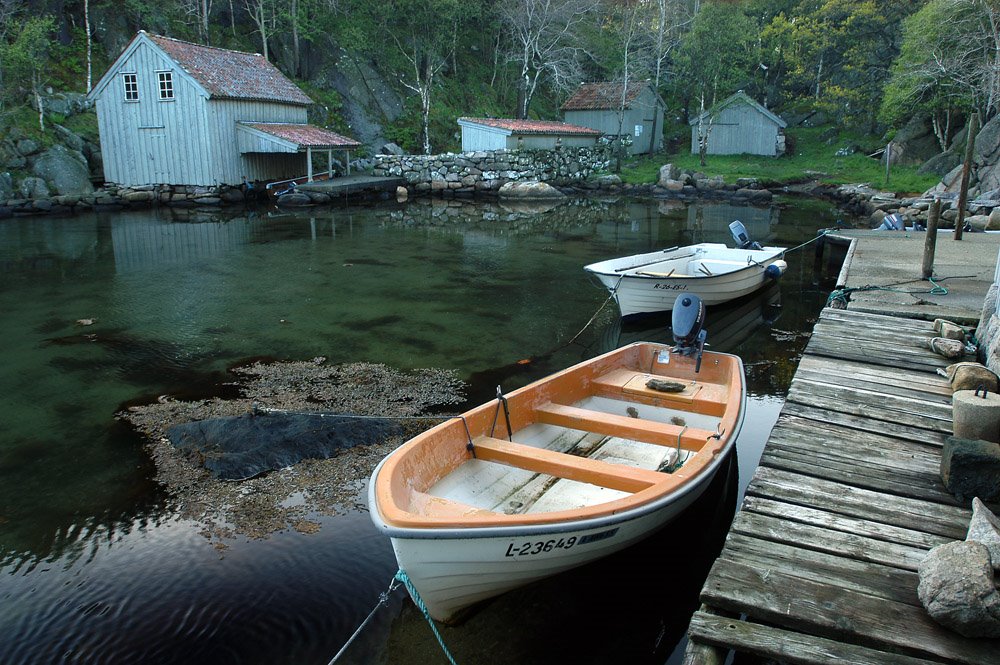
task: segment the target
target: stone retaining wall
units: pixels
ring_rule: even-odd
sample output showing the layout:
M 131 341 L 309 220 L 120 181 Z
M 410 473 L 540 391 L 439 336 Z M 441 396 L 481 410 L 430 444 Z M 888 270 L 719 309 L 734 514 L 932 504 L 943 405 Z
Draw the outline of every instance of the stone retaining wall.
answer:
M 496 193 L 506 182 L 534 180 L 558 186 L 571 186 L 588 180 L 598 171 L 606 170 L 611 165 L 612 153 L 609 147 L 589 148 L 558 148 L 551 150 L 512 150 L 482 151 L 425 156 L 405 155 L 379 155 L 375 159 L 373 175 L 403 177 L 407 184 L 407 188 L 419 194 L 449 194 L 459 195 Z
M 154 185 L 131 187 L 122 187 L 114 185 L 106 185 L 90 194 L 64 195 L 32 199 L 12 199 L 0 202 L 0 219 L 15 216 L 70 214 L 93 209 L 139 208 L 160 205 L 183 207 L 217 206 L 243 203 L 245 194 L 238 188 L 223 186 L 215 187 Z

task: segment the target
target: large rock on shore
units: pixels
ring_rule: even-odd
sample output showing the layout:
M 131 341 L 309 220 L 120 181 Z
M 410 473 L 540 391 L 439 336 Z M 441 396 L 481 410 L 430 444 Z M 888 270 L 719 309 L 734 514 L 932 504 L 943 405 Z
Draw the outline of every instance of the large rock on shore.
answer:
M 538 181 L 515 181 L 508 182 L 501 186 L 498 192 L 499 198 L 523 200 L 545 200 L 562 199 L 566 196 L 557 189 L 546 183 Z
M 55 145 L 37 158 L 33 165 L 33 171 L 35 175 L 45 180 L 58 195 L 86 195 L 94 193 L 94 189 L 90 179 L 90 172 L 85 158 L 61 145 Z

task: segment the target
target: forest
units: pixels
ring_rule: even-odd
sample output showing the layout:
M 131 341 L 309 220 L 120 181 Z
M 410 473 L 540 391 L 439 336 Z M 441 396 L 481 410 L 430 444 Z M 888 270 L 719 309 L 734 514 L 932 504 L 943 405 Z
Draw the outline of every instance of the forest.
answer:
M 559 119 L 559 106 L 573 88 L 583 81 L 651 81 L 667 104 L 666 144 L 684 141 L 686 120 L 740 89 L 770 109 L 783 114 L 815 114 L 881 143 L 914 118 L 930 127 L 942 152 L 949 148 L 972 111 L 985 122 L 1000 110 L 1000 3 L 996 0 L 483 0 L 81 0 L 0 0 L 0 132 L 48 90 L 86 93 L 139 29 L 207 45 L 261 53 L 302 86 L 323 111 L 317 120 L 335 129 L 348 130 L 339 111 L 344 103 L 342 62 L 363 62 L 382 82 L 360 81 L 367 86 L 382 84 L 401 100 L 399 108 L 376 119 L 385 137 L 411 152 L 439 152 L 458 149 L 456 117 L 475 116 Z

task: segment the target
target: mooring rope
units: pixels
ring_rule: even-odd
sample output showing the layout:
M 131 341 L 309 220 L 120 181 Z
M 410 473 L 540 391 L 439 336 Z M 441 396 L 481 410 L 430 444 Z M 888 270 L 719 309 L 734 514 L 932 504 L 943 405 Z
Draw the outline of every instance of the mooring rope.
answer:
M 405 585 L 412 599 L 416 605 L 424 615 L 444 653 L 451 665 L 458 665 L 449 651 L 434 621 L 417 591 L 409 578 L 403 570 L 399 568 L 393 580 L 399 580 Z
M 790 253 L 798 250 L 812 243 L 817 241 L 822 238 L 830 232 L 828 230 L 824 229 L 815 237 L 801 244 L 789 249 L 785 250 L 784 253 L 786 255 Z
M 894 286 L 913 282 L 900 282 L 885 286 L 871 285 L 871 284 L 859 287 L 846 287 L 832 291 L 827 300 L 827 306 L 835 302 L 839 302 L 844 305 L 848 304 L 850 293 L 862 291 L 885 291 L 901 293 L 911 295 L 927 294 L 932 295 L 949 295 L 949 290 L 939 283 L 949 279 L 973 278 L 977 275 L 966 275 L 964 276 L 951 276 L 939 278 L 926 278 L 933 286 L 929 289 L 904 289 L 892 288 Z
M 382 606 L 387 605 L 390 595 L 401 585 L 405 586 L 415 604 L 421 611 L 428 622 L 438 642 L 451 665 L 458 665 L 448 649 L 440 633 L 424 603 L 404 570 L 399 569 L 391 580 L 388 589 L 381 593 L 378 601 L 369 614 L 333 658 L 329 661 L 328 665 L 335 665 L 349 647 L 375 615 Z
M 399 587 L 401 582 L 395 575 L 390 582 L 389 587 L 379 595 L 379 600 L 364 621 L 358 627 L 355 631 L 333 658 L 329 661 L 328 665 L 334 665 L 358 636 L 380 608 L 388 603 L 389 597 L 395 589 Z
M 600 313 L 612 299 L 614 299 L 625 275 L 623 274 L 619 276 L 618 280 L 607 298 L 599 307 L 587 323 L 568 342 L 554 350 L 555 351 L 559 350 L 573 344 L 578 337 L 594 322 Z

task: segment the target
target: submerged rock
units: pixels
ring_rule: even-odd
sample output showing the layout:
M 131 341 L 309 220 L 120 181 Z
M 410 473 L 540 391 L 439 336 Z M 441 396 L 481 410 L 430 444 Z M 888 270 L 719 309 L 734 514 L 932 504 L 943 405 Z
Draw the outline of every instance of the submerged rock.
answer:
M 167 430 L 167 437 L 176 448 L 190 454 L 216 477 L 225 480 L 240 480 L 293 465 L 305 459 L 327 459 L 343 449 L 380 442 L 402 433 L 402 425 L 387 419 L 320 413 L 252 412 L 237 416 L 211 419 L 176 425 Z

